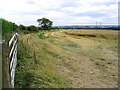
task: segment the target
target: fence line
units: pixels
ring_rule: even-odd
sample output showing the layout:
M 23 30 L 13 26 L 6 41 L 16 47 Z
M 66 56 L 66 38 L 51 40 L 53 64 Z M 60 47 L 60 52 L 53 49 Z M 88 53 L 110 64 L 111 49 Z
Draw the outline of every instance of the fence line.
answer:
M 10 73 L 10 80 L 12 88 L 14 88 L 14 83 L 15 71 L 17 60 L 17 47 L 18 37 L 17 39 L 18 34 L 16 33 L 15 33 L 9 42 L 10 51 L 9 55 L 10 63 L 9 67 Z M 12 45 L 12 43 L 13 43 L 13 44 Z

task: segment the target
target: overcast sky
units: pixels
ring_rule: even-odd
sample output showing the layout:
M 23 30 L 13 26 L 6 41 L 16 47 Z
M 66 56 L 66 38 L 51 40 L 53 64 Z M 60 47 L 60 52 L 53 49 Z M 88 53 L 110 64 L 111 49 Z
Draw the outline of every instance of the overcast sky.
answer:
M 103 24 L 110 24 L 117 25 L 118 23 L 118 1 L 120 0 L 1 0 L 0 3 L 0 18 L 3 18 L 10 21 L 14 22 L 19 25 L 19 24 L 30 25 L 36 25 L 37 27 L 37 19 L 39 19 L 43 17 L 45 17 L 53 21 L 53 25 L 84 25 L 86 24 L 95 25 L 96 21 L 99 22 L 101 22 Z

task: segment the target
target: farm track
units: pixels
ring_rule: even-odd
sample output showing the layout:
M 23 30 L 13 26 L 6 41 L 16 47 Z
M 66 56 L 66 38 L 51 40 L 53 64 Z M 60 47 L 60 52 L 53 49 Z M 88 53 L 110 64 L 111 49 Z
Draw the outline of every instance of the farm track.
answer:
M 23 64 L 24 70 L 28 71 L 29 72 L 34 73 L 33 76 L 34 78 L 29 87 L 37 87 L 42 88 L 40 87 L 49 88 L 117 88 L 118 86 L 118 46 L 118 37 L 117 39 L 118 32 L 116 31 L 98 30 L 60 30 L 58 31 L 48 31 L 36 33 L 27 34 L 23 34 L 20 36 L 20 40 L 21 40 L 23 44 L 22 45 L 26 46 L 25 50 L 30 53 L 27 53 L 31 55 L 31 58 L 27 56 L 26 58 L 22 57 L 26 59 L 25 66 Z M 29 48 L 29 50 L 26 49 L 27 48 Z M 20 49 L 21 50 L 22 46 Z M 36 60 L 37 62 L 34 61 Z M 19 74 L 18 77 L 19 79 Z
M 76 87 L 89 88 L 112 88 L 117 87 L 118 84 L 117 79 L 118 79 L 117 75 L 118 75 L 117 68 L 117 53 L 108 49 L 107 49 L 104 47 L 103 46 L 100 50 L 98 47 L 99 45 L 103 43 L 103 42 L 98 41 L 91 38 L 88 38 L 82 37 L 79 39 L 78 39 L 75 37 L 73 37 L 70 35 L 65 34 L 64 32 L 68 32 L 64 30 L 62 31 L 56 32 L 52 32 L 51 35 L 55 38 L 57 43 L 58 43 L 58 47 L 61 47 L 64 51 L 65 52 L 64 55 L 62 55 L 58 61 L 58 63 L 57 67 L 58 67 L 61 74 L 61 75 L 70 80 L 69 87 L 76 88 Z M 110 64 L 106 62 L 110 62 L 111 56 L 113 60 L 115 59 L 116 61 L 111 61 L 111 64 Z M 101 65 L 98 65 L 98 66 L 94 63 L 99 63 L 100 60 Z M 95 52 L 96 56 L 93 54 L 91 53 L 94 52 Z M 105 57 L 104 53 L 108 53 Z M 116 75 L 112 75 L 113 72 Z M 103 50 L 103 52 L 100 51 Z M 92 52 L 87 52 L 90 51 Z M 96 51 L 97 50 L 99 51 Z

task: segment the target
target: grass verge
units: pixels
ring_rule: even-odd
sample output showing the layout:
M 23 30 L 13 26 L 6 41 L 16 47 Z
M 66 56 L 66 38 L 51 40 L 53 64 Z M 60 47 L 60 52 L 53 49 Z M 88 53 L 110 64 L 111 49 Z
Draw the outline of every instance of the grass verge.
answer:
M 39 35 L 35 33 L 29 34 L 26 35 L 21 33 L 19 37 L 18 54 L 18 61 L 16 70 L 15 83 L 15 88 L 59 88 L 64 87 L 65 83 L 65 79 L 61 76 L 59 74 L 56 67 L 55 62 L 56 62 L 54 57 L 51 55 L 49 53 L 46 48 L 46 43 L 43 39 L 42 41 L 43 37 L 42 35 L 40 39 L 38 36 Z M 35 41 L 39 41 L 40 42 L 35 42 Z

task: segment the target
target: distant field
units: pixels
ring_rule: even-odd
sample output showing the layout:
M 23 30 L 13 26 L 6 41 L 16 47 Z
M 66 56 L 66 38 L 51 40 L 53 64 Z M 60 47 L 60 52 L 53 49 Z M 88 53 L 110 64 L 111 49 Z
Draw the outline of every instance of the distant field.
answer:
M 118 86 L 118 31 L 108 30 L 75 30 L 71 29 L 73 30 L 59 30 L 43 31 L 38 33 L 34 33 L 28 34 L 20 33 L 19 37 L 18 54 L 18 63 L 16 73 L 15 82 L 15 86 L 16 88 L 20 87 L 39 88 L 117 88 Z

